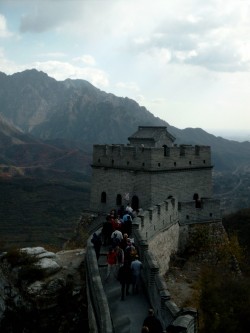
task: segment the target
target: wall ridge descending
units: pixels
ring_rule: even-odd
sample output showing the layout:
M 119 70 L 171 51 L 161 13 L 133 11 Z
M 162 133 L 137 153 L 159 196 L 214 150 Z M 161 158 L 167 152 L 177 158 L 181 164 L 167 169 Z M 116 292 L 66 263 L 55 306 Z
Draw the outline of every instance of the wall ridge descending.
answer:
M 179 247 L 179 233 L 178 202 L 176 198 L 172 197 L 160 203 L 145 210 L 133 220 L 133 235 L 135 243 L 138 249 L 139 255 L 144 267 L 142 275 L 144 284 L 145 285 L 148 297 L 156 314 L 161 321 L 163 327 L 170 327 L 171 325 L 177 329 L 182 329 L 181 332 L 192 333 L 197 333 L 197 313 L 196 309 L 190 308 L 179 308 L 172 299 L 163 275 L 167 272 L 171 254 L 177 252 Z
M 163 271 L 159 264 L 159 259 L 155 253 L 152 244 L 160 234 L 165 240 L 169 231 L 171 237 L 174 241 L 174 247 L 172 243 L 169 253 L 163 253 L 167 262 L 169 262 L 171 253 L 178 250 L 178 236 L 175 235 L 179 233 L 178 206 L 178 201 L 174 198 L 169 198 L 162 202 L 140 213 L 140 215 L 133 219 L 133 229 L 132 234 L 140 259 L 143 264 L 143 270 L 142 277 L 149 301 L 162 323 L 163 327 L 167 327 L 170 325 L 177 325 L 183 329 L 183 332 L 190 333 L 197 333 L 197 311 L 192 308 L 184 309 L 177 306 L 172 299 L 163 276 Z M 101 280 L 99 275 L 97 262 L 92 243 L 88 239 L 88 244 L 86 254 L 87 271 L 88 279 L 89 301 L 93 308 L 92 315 L 99 324 L 95 332 L 102 333 L 106 332 L 108 333 L 112 322 L 108 314 L 109 310 L 108 302 L 101 284 Z M 101 317 L 101 310 L 106 307 L 106 315 Z M 156 223 L 161 220 L 156 229 Z M 96 219 L 92 213 L 92 219 Z M 99 216 L 95 215 L 98 221 Z M 175 237 L 173 237 L 173 228 L 174 232 Z M 164 273 L 166 272 L 164 267 Z
M 167 272 L 170 259 L 170 256 L 184 246 L 183 239 L 180 235 L 184 233 L 188 234 L 189 223 L 181 225 L 179 219 L 179 204 L 177 198 L 171 197 L 160 203 L 140 212 L 138 216 L 133 219 L 132 229 L 132 235 L 144 268 L 142 276 L 148 298 L 157 315 L 160 319 L 164 327 L 173 326 L 171 327 L 182 328 L 182 332 L 189 333 L 197 333 L 197 312 L 195 308 L 179 308 L 172 299 L 163 276 Z M 102 286 L 95 254 L 92 244 L 89 239 L 86 254 L 87 271 L 88 277 L 89 302 L 93 305 L 92 306 L 96 322 L 100 323 L 96 332 L 103 333 L 107 333 L 112 332 L 112 322 L 110 316 L 107 299 Z M 89 213 L 91 214 L 92 222 L 95 226 L 95 230 L 102 227 L 100 216 Z M 209 223 L 215 223 L 215 221 L 210 219 Z M 99 221 L 99 225 L 95 224 L 95 220 Z M 198 222 L 193 220 L 192 225 Z M 209 199 L 209 203 L 214 202 Z

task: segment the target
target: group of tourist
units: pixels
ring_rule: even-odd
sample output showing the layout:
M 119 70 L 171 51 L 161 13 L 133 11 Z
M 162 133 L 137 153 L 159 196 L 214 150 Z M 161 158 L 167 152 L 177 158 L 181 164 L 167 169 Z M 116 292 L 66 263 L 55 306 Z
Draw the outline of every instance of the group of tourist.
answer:
M 131 207 L 129 203 L 124 210 L 123 208 L 122 208 L 117 211 L 113 208 L 107 216 L 106 215 L 106 220 L 103 224 L 102 233 L 102 238 L 103 244 L 104 246 L 109 245 L 116 240 L 113 238 L 118 235 L 120 239 L 123 236 L 121 235 L 128 234 L 129 238 L 132 232 L 132 221 L 135 215 L 135 213 Z
M 112 274 L 121 284 L 121 300 L 124 301 L 126 296 L 130 295 L 130 285 L 132 285 L 132 294 L 138 294 L 140 287 L 141 271 L 143 267 L 142 263 L 139 259 L 138 252 L 131 236 L 132 232 L 132 221 L 136 214 L 132 209 L 130 205 L 128 204 L 125 210 L 116 211 L 115 209 L 111 210 L 109 214 L 106 216 L 106 220 L 103 224 L 102 230 L 100 234 L 94 233 L 91 240 L 94 246 L 97 258 L 97 261 L 100 255 L 101 245 L 108 246 L 107 261 L 107 269 L 105 281 L 107 283 Z M 163 331 L 161 324 L 158 318 L 155 317 L 153 309 L 149 309 L 148 315 L 143 322 L 141 333 L 162 333 Z
M 136 247 L 133 241 L 130 237 L 132 233 L 132 221 L 136 214 L 128 203 L 126 207 L 127 208 L 117 211 L 113 208 L 106 217 L 106 220 L 103 224 L 102 230 L 100 234 L 94 232 L 91 242 L 93 243 L 96 254 L 97 260 L 99 259 L 101 246 L 103 245 L 109 247 L 107 255 L 107 272 L 105 281 L 107 282 L 111 275 L 115 276 L 121 285 L 121 300 L 125 300 L 125 294 L 128 295 L 130 286 L 132 283 L 132 292 L 135 294 L 139 292 L 140 278 L 142 268 L 142 264 L 139 258 Z
M 106 221 L 103 225 L 102 234 L 104 245 L 109 246 L 109 250 L 107 256 L 107 269 L 106 280 L 107 282 L 111 274 L 113 274 L 121 284 L 121 300 L 125 300 L 125 296 L 129 295 L 130 286 L 132 283 L 132 290 L 133 294 L 139 293 L 140 277 L 142 268 L 142 264 L 139 258 L 136 247 L 132 239 L 130 238 L 132 233 L 132 221 L 134 217 L 133 211 L 130 205 L 128 204 L 124 212 L 113 210 L 106 216 Z

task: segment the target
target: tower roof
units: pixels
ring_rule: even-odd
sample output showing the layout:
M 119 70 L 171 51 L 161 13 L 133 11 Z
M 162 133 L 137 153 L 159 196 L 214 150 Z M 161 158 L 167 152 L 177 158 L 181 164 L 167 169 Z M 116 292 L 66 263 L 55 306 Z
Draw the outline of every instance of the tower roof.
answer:
M 168 132 L 166 126 L 139 126 L 137 131 L 128 138 L 129 141 L 135 142 L 150 141 L 154 142 L 155 143 L 159 141 L 164 136 L 168 141 L 173 142 L 175 141 L 175 137 Z

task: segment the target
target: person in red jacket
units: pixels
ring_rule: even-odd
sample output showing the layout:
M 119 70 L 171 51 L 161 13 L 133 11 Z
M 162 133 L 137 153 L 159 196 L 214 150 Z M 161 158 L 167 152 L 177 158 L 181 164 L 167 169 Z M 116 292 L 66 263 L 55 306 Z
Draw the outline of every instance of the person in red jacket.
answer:
M 115 275 L 117 262 L 117 254 L 114 248 L 112 247 L 110 247 L 107 256 L 107 267 L 106 282 L 109 278 L 111 273 L 114 275 Z

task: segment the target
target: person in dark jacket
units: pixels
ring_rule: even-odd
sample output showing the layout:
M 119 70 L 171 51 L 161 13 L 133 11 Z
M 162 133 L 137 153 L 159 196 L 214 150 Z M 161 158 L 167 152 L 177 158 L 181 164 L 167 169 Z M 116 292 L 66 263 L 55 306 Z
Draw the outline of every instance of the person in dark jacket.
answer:
M 101 238 L 100 235 L 99 235 L 96 233 L 94 233 L 92 237 L 91 242 L 93 243 L 97 259 L 98 260 L 100 255 L 100 251 L 102 244 Z
M 149 331 L 149 333 L 162 333 L 163 331 L 163 329 L 160 320 L 154 315 L 154 311 L 153 309 L 149 309 L 148 312 L 148 316 L 144 319 L 143 326 L 144 326 L 148 327 Z
M 125 289 L 126 291 L 126 296 L 130 295 L 129 294 L 129 288 L 132 281 L 132 275 L 130 265 L 130 263 L 125 261 L 124 264 L 119 269 L 117 278 L 121 285 L 121 300 L 124 300 L 125 298 Z
M 130 215 L 129 214 L 125 214 L 127 215 L 124 215 L 123 219 L 123 223 L 121 224 L 122 226 L 122 232 L 123 234 L 125 233 L 129 235 L 127 236 L 130 236 L 132 232 L 132 219 Z
M 110 215 L 107 215 L 106 220 L 107 221 L 103 223 L 102 231 L 103 245 L 106 246 L 111 244 L 111 235 L 113 231 L 113 225 L 112 227 L 111 219 Z

